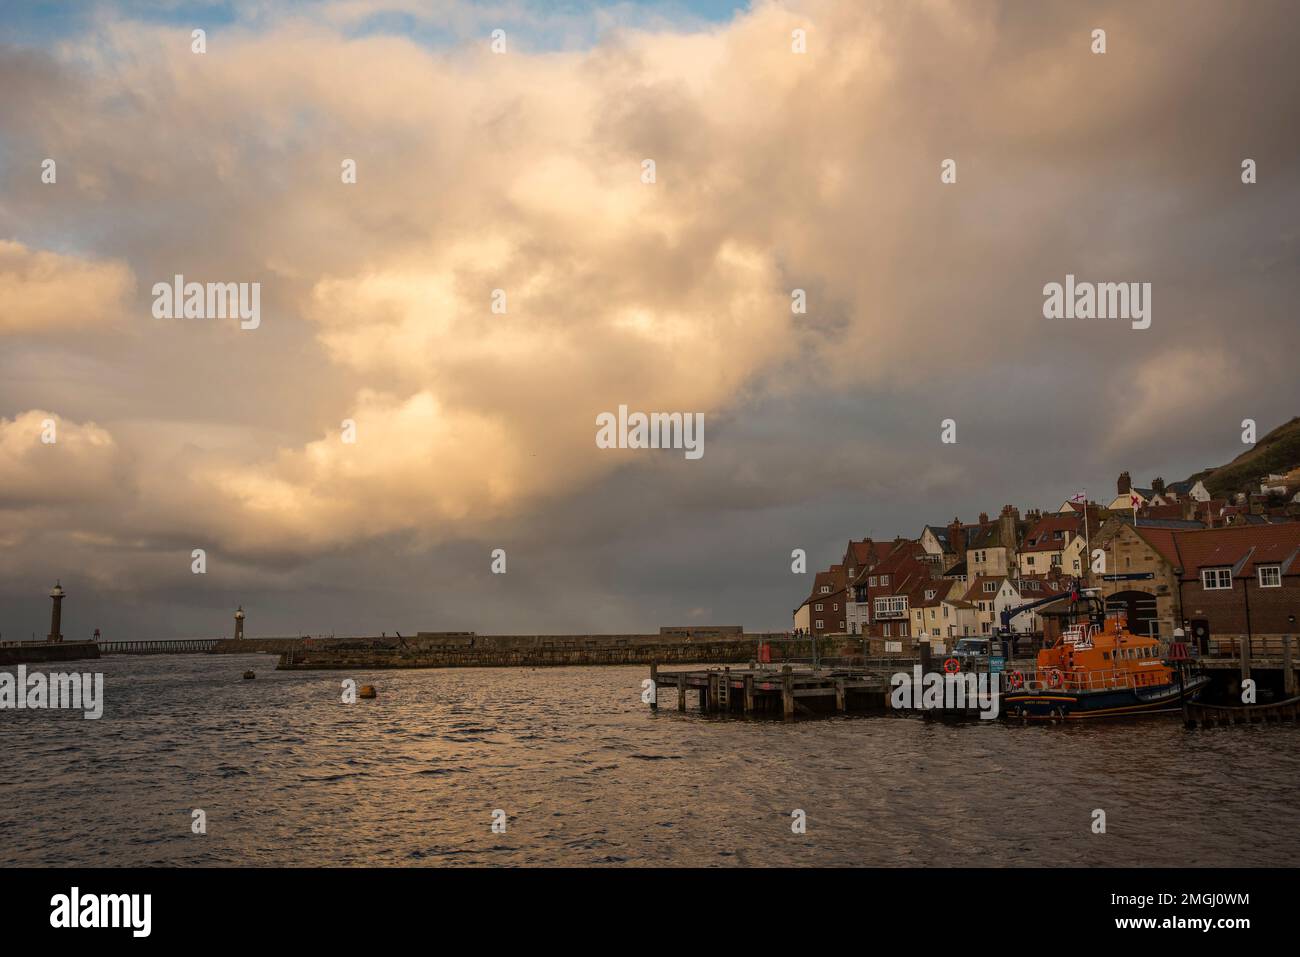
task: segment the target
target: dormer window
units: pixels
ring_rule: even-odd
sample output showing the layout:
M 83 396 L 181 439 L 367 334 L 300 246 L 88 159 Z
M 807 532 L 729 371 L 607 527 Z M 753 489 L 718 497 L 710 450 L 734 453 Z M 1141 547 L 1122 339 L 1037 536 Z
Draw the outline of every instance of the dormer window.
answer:
M 881 586 L 889 586 L 889 575 L 883 575 L 879 577 Z
M 829 585 L 822 585 L 820 591 L 824 594 L 828 594 L 831 590 Z
M 983 591 L 986 593 L 995 593 L 998 589 L 998 583 L 990 581 L 991 582 L 985 582 L 983 586 Z
M 936 594 L 936 590 L 927 590 L 925 593 L 926 600 L 932 600 Z
M 1268 565 L 1258 567 L 1258 573 L 1259 587 L 1264 588 L 1272 588 L 1281 587 L 1281 580 L 1280 565 Z

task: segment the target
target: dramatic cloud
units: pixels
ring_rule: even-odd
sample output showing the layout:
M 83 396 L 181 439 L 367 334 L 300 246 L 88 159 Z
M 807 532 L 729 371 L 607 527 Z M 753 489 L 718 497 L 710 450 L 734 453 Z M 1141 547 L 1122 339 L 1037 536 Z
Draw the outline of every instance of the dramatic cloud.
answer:
M 77 423 L 62 419 L 53 413 L 42 410 L 29 410 L 11 419 L 0 418 L 0 509 L 19 508 L 104 501 L 110 497 L 120 478 L 119 451 L 110 433 L 92 422 Z
M 0 455 L 11 532 L 52 563 L 59 541 L 36 548 L 36 522 L 130 554 L 145 586 L 168 579 L 154 564 L 202 543 L 245 576 L 270 562 L 294 590 L 291 569 L 373 548 L 453 549 L 466 541 L 566 542 L 567 580 L 598 578 L 612 566 L 592 545 L 648 555 L 655 537 L 683 536 L 659 567 L 729 546 L 708 540 L 710 522 L 728 526 L 731 547 L 817 550 L 849 535 L 914 533 L 907 523 L 1038 495 L 1056 502 L 1081 481 L 1062 461 L 1106 481 L 1121 467 L 1173 470 L 1227 457 L 1241 417 L 1284 420 L 1295 413 L 1294 320 L 1300 102 L 1283 4 L 1258 3 L 1246 19 L 1218 5 L 874 3 L 760 3 L 723 24 L 677 23 L 619 6 L 586 21 L 536 5 L 386 4 L 390 21 L 365 4 L 242 9 L 229 26 L 208 26 L 207 53 L 191 53 L 189 25 L 140 21 L 111 7 L 49 47 L 0 48 L 0 143 L 0 303 L 0 410 L 27 431 L 33 406 L 104 428 L 109 451 L 85 463 L 72 444 Z M 698 463 L 595 448 L 595 415 L 619 406 L 706 414 L 706 456 Z M 196 282 L 261 282 L 262 326 L 243 332 L 232 320 L 153 320 L 147 290 L 179 273 Z M 1153 283 L 1153 324 L 1042 318 L 1042 286 L 1065 278 Z M 712 600 L 733 573 L 702 564 L 688 587 L 675 580 L 637 606 L 743 612 L 748 599 Z M 746 615 L 745 624 L 781 624 L 791 597 Z M 497 13 L 510 27 L 509 53 L 492 54 L 487 37 Z M 958 420 L 958 445 L 939 446 L 939 422 Z M 1261 182 L 1241 184 L 1240 161 L 1256 158 Z M 59 161 L 57 185 L 39 181 L 43 157 Z M 1108 53 L 1090 52 L 1094 27 L 1108 30 Z M 1222 76 L 1249 76 L 1248 89 L 1225 90 Z M 807 314 L 791 312 L 792 290 L 805 290 Z M 807 53 L 791 52 L 793 30 L 806 30 Z M 939 181 L 943 160 L 956 161 L 956 183 Z M 473 607 L 478 580 L 457 585 Z M 1188 440 L 1189 422 L 1215 422 Z

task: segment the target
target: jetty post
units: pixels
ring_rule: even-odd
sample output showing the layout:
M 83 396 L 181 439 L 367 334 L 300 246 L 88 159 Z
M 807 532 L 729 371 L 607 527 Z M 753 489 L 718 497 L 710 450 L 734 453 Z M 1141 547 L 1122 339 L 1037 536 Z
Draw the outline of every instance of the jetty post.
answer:
M 1292 635 L 1285 635 L 1283 639 L 1283 670 L 1284 692 L 1287 697 L 1295 696 L 1297 683 L 1293 660 L 1293 643 L 1294 639 Z
M 1241 679 L 1243 683 L 1250 678 L 1251 672 L 1250 635 L 1246 635 L 1239 639 L 1240 645 L 1240 665 Z
M 782 667 L 782 699 L 783 715 L 785 720 L 794 720 L 795 703 L 793 687 L 793 679 L 791 666 L 787 664 Z

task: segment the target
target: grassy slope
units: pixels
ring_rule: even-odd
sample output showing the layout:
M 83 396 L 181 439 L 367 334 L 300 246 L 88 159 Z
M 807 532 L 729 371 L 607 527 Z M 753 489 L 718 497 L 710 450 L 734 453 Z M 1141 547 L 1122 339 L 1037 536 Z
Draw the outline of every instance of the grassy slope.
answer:
M 1259 491 L 1255 480 L 1268 473 L 1284 473 L 1300 465 L 1300 416 L 1297 416 L 1260 438 L 1255 445 L 1224 466 L 1199 472 L 1189 477 L 1190 482 L 1203 480 L 1211 494 L 1218 499 L 1239 491 Z

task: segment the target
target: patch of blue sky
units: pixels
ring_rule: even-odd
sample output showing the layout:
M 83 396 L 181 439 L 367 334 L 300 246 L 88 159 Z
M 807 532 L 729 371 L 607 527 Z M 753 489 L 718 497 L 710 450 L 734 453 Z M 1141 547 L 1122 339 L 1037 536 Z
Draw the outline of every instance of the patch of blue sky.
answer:
M 494 3 L 463 0 L 221 0 L 186 2 L 179 0 L 37 0 L 0 0 L 0 23 L 9 44 L 42 47 L 90 32 L 105 21 L 122 20 L 208 31 L 210 40 L 224 28 L 239 27 L 256 31 L 288 19 L 330 26 L 349 36 L 398 35 L 432 48 L 454 47 L 480 38 L 486 43 L 493 29 L 504 29 L 511 44 L 522 51 L 580 50 L 595 44 L 607 33 L 623 28 L 659 30 L 704 30 L 727 22 L 748 8 L 750 0 L 500 0 Z

